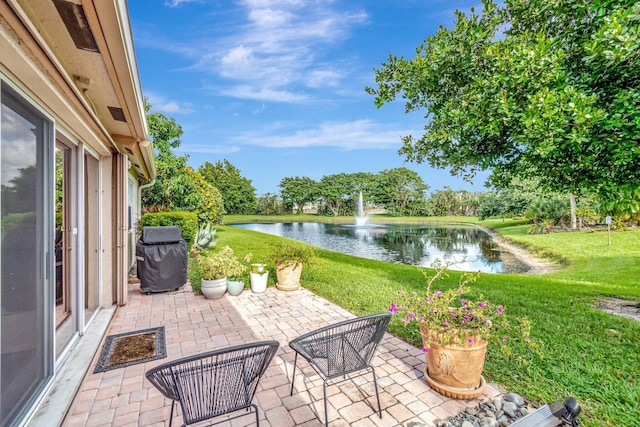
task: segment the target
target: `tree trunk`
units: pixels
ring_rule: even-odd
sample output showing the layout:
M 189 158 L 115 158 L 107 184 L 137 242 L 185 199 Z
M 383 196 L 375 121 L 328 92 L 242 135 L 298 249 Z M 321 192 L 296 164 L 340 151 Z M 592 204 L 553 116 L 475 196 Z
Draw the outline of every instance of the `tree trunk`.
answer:
M 570 193 L 569 196 L 571 212 L 571 230 L 577 230 L 577 217 L 576 210 L 577 212 L 576 204 L 575 195 L 572 193 Z

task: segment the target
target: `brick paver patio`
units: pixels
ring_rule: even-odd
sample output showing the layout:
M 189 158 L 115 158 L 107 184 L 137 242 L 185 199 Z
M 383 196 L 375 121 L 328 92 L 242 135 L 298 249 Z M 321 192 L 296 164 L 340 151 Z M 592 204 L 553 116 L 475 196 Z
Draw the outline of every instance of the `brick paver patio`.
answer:
M 305 375 L 297 375 L 293 397 L 289 395 L 294 354 L 287 342 L 299 335 L 331 323 L 354 317 L 351 313 L 304 289 L 287 292 L 271 287 L 264 293 L 254 293 L 247 289 L 238 297 L 226 295 L 218 300 L 209 300 L 193 293 L 188 285 L 176 292 L 147 295 L 140 292 L 138 285 L 131 283 L 129 287 L 129 303 L 117 309 L 106 334 L 113 335 L 161 326 L 165 327 L 167 358 L 93 374 L 99 353 L 95 358 L 64 424 L 69 427 L 82 426 L 169 426 L 171 401 L 163 397 L 144 377 L 145 371 L 167 361 L 217 348 L 274 338 L 281 346 L 260 383 L 254 401 L 260 409 L 260 425 L 276 427 L 324 425 L 322 393 L 322 380 L 303 360 L 300 364 Z M 431 390 L 423 377 L 424 357 L 420 350 L 386 333 L 373 360 L 378 380 L 383 418 L 378 418 L 372 378 L 368 375 L 327 387 L 329 426 L 410 426 L 424 424 L 432 427 L 435 421 L 457 414 L 472 403 L 446 398 Z M 229 426 L 253 425 L 251 416 L 245 416 L 220 425 Z M 488 384 L 484 394 L 476 402 L 500 395 L 498 390 Z M 180 416 L 174 416 L 174 426 L 183 423 Z

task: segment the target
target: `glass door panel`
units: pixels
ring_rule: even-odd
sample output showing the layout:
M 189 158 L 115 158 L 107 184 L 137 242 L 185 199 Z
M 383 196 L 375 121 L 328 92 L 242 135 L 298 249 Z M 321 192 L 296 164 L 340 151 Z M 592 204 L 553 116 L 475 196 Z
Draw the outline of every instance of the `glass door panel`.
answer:
M 72 176 L 72 148 L 58 141 L 55 148 L 55 219 L 56 223 L 55 240 L 55 307 L 56 355 L 59 355 L 72 338 L 75 331 L 72 314 L 72 287 L 71 272 L 72 236 L 71 232 L 72 224 L 71 218 L 72 206 L 71 188 Z
M 85 287 L 84 291 L 85 297 L 85 324 L 90 321 L 92 317 L 99 305 L 99 163 L 97 159 L 90 155 L 85 153 L 85 184 L 84 182 L 85 196 L 84 216 L 85 222 L 85 270 Z
M 0 329 L 0 425 L 9 426 L 19 423 L 29 405 L 51 376 L 53 369 L 53 358 L 51 353 L 53 328 L 51 324 L 53 292 L 46 288 L 48 273 L 53 274 L 53 266 L 46 267 L 45 259 L 53 259 L 53 240 L 51 236 L 50 214 L 44 208 L 50 194 L 45 187 L 45 176 L 49 170 L 46 159 L 50 140 L 51 124 L 4 85 L 0 89 L 0 178 L 1 182 L 0 203 L 0 275 L 1 285 L 0 304 L 1 308 Z

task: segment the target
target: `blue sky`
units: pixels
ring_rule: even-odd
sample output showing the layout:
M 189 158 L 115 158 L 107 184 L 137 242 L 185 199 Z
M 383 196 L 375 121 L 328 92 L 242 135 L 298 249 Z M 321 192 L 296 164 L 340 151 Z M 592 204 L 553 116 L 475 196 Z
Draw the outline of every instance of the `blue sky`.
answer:
M 197 169 L 201 164 L 226 159 L 241 171 L 241 175 L 251 180 L 259 195 L 279 192 L 278 184 L 283 177 L 306 176 L 318 181 L 325 175 L 358 172 L 376 172 L 403 166 L 418 172 L 432 190 L 448 187 L 482 192 L 487 173 L 477 177 L 472 185 L 444 170 L 434 170 L 427 165 L 407 163 L 397 154 L 403 134 L 421 135 L 425 123 L 424 112 L 405 113 L 402 100 L 377 109 L 363 88 L 375 85 L 373 69 L 380 67 L 390 53 L 398 56 L 413 57 L 417 46 L 440 25 L 449 27 L 453 24 L 455 8 L 465 11 L 482 6 L 479 1 L 445 0 L 241 0 L 237 1 L 195 0 L 140 1 L 130 0 L 128 4 L 143 94 L 150 99 L 153 110 L 174 118 L 184 131 L 177 154 L 188 153 L 190 165 Z

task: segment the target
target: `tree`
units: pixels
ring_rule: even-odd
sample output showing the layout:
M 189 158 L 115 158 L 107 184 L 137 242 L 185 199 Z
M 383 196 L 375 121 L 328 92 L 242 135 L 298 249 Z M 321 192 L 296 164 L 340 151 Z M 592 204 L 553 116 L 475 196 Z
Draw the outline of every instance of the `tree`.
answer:
M 362 189 L 362 182 L 359 180 L 355 180 L 352 174 L 341 173 L 323 176 L 319 183 L 319 189 L 321 197 L 327 209 L 331 212 L 334 217 L 342 214 L 351 214 L 355 213 L 356 203 L 356 196 Z
M 297 213 L 301 213 L 305 204 L 315 202 L 318 197 L 318 184 L 312 179 L 308 177 L 286 177 L 281 180 L 279 186 L 281 189 L 281 196 L 285 204 L 290 208 L 297 207 Z
M 383 204 L 387 209 L 396 210 L 401 214 L 408 214 L 408 206 L 412 204 L 423 204 L 425 200 L 425 192 L 429 187 L 416 172 L 403 167 L 383 170 L 376 175 L 374 182 L 373 198 L 376 203 Z
M 176 177 L 187 164 L 188 156 L 178 156 L 172 151 L 181 144 L 180 138 L 183 132 L 181 126 L 176 123 L 175 119 L 167 117 L 161 113 L 150 113 L 151 105 L 145 97 L 145 108 L 150 135 L 153 143 L 157 175 L 154 185 L 143 190 L 142 195 L 142 206 L 146 207 L 153 206 L 164 206 L 170 209 L 165 192 L 167 181 Z
M 456 216 L 460 214 L 460 202 L 458 193 L 447 186 L 442 189 L 433 191 L 430 197 L 434 208 L 434 214 L 437 216 Z
M 190 166 L 186 166 L 180 172 L 170 179 L 166 180 L 163 195 L 167 205 L 173 210 L 179 210 L 198 213 L 198 218 L 200 223 L 211 222 L 217 224 L 222 223 L 223 219 L 224 209 L 223 199 L 217 188 L 208 183 L 199 173 L 193 170 Z
M 154 206 L 172 210 L 197 211 L 200 222 L 208 222 L 221 223 L 224 212 L 222 197 L 217 189 L 205 181 L 203 177 L 186 164 L 188 156 L 178 156 L 174 154 L 173 149 L 177 148 L 181 142 L 182 129 L 173 118 L 168 118 L 160 113 L 149 113 L 151 106 L 145 98 L 145 106 L 150 133 L 153 141 L 157 172 L 157 177 L 154 185 L 142 191 L 142 205 L 147 208 Z
M 471 179 L 477 171 L 491 169 L 493 182 L 506 186 L 515 177 L 536 177 L 544 190 L 575 194 L 596 191 L 604 200 L 621 191 L 631 194 L 640 188 L 640 71 L 640 3 L 631 1 L 545 0 L 508 0 L 500 6 L 490 0 L 485 0 L 482 14 L 456 12 L 457 18 L 454 29 L 441 28 L 417 48 L 417 56 L 410 60 L 389 55 L 388 62 L 375 71 L 378 87 L 365 89 L 375 97 L 376 107 L 392 101 L 400 94 L 406 100 L 405 111 L 426 110 L 425 133 L 419 138 L 405 135 L 400 153 L 410 161 L 429 162 L 433 167 L 450 168 L 452 173 Z
M 256 201 L 255 189 L 250 180 L 241 176 L 240 171 L 232 164 L 228 160 L 224 159 L 223 161 L 217 161 L 214 165 L 207 161 L 199 167 L 198 171 L 204 178 L 208 182 L 219 190 L 224 201 L 224 208 L 226 213 L 235 214 L 249 214 L 255 212 Z
M 260 215 L 282 215 L 286 213 L 284 206 L 281 200 L 279 200 L 276 194 L 267 193 L 257 198 L 256 205 L 256 213 Z

